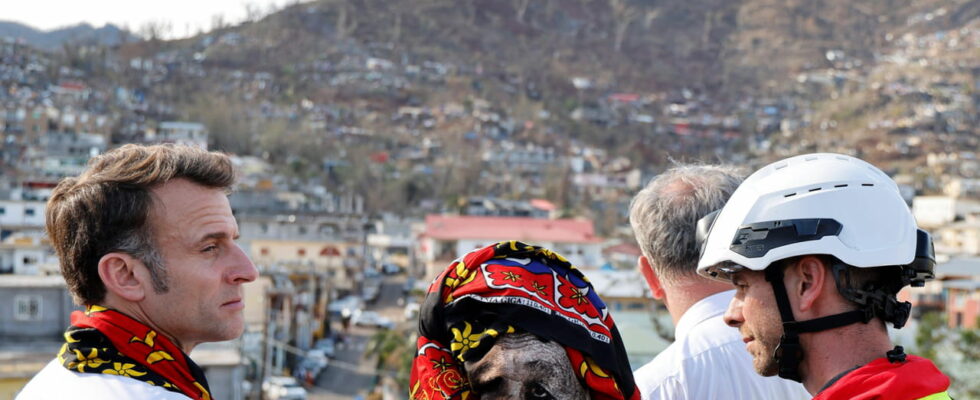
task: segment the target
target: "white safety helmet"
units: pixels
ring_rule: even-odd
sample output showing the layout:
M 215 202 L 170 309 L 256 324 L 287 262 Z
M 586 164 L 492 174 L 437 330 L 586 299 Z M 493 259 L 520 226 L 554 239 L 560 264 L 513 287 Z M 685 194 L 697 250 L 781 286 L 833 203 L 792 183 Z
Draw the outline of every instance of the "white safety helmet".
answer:
M 730 280 L 730 274 L 742 268 L 761 271 L 775 261 L 801 255 L 831 255 L 854 267 L 901 266 L 912 263 L 917 253 L 917 226 L 894 181 L 879 169 L 864 161 L 845 155 L 820 153 L 792 157 L 769 165 L 755 172 L 740 185 L 720 212 L 701 221 L 700 233 L 705 236 L 697 273 L 713 279 Z
M 768 165 L 753 174 L 742 183 L 722 209 L 703 218 L 697 224 L 698 239 L 703 241 L 697 273 L 709 278 L 730 281 L 733 273 L 743 269 L 765 272 L 766 280 L 771 284 L 782 322 L 783 334 L 773 356 L 781 378 L 803 381 L 798 365 L 805 356 L 799 334 L 829 330 L 856 323 L 867 323 L 876 317 L 901 329 L 909 317 L 911 303 L 898 301 L 895 295 L 901 287 L 909 284 L 920 286 L 933 277 L 934 255 L 929 234 L 918 228 L 894 181 L 877 168 L 859 159 L 838 154 L 811 154 L 794 157 Z M 845 298 L 857 304 L 857 309 L 803 321 L 796 320 L 785 287 L 782 267 L 768 268 L 777 261 L 801 255 L 829 255 L 838 259 L 831 267 L 838 292 Z M 894 274 L 856 288 L 851 285 L 848 272 L 850 268 L 893 267 Z M 887 353 L 889 360 L 904 360 L 905 356 L 900 346 Z

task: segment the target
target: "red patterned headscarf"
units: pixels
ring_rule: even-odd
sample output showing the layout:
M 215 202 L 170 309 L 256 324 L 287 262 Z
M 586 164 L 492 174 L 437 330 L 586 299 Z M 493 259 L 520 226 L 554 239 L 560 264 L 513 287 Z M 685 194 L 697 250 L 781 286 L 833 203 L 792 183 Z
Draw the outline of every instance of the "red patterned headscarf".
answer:
M 496 244 L 470 253 L 452 263 L 431 285 L 421 310 L 417 351 L 411 371 L 410 396 L 412 400 L 454 399 L 475 400 L 463 367 L 463 362 L 478 360 L 491 349 L 499 335 L 520 330 L 556 342 L 565 348 L 572 369 L 594 400 L 637 400 L 641 397 L 636 389 L 623 343 L 607 308 L 582 273 L 561 256 L 547 249 L 511 241 Z

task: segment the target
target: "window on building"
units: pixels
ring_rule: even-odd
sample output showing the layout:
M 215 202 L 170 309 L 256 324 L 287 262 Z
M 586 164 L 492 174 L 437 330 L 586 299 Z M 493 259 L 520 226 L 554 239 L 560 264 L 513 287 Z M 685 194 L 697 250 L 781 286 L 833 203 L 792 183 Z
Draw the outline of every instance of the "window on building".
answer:
M 42 298 L 38 295 L 18 295 L 14 297 L 14 318 L 18 321 L 37 321 L 41 319 L 41 312 Z
M 26 265 L 32 265 L 37 263 L 37 257 L 28 255 L 23 257 L 23 264 Z
M 33 216 L 35 215 L 35 211 L 34 208 L 26 208 L 25 211 L 25 215 L 29 216 Z
M 300 257 L 302 257 L 306 255 L 306 249 L 304 248 L 299 248 L 297 252 Z
M 956 320 L 955 325 L 958 329 L 959 328 L 963 326 L 963 313 L 961 312 L 957 312 L 956 315 Z
M 260 253 L 263 256 L 268 256 L 270 252 L 268 248 L 261 248 Z
M 335 227 L 328 225 L 325 224 L 320 226 L 318 230 L 321 235 L 333 235 L 336 231 Z
M 5 207 L 0 207 L 0 215 L 5 215 Z

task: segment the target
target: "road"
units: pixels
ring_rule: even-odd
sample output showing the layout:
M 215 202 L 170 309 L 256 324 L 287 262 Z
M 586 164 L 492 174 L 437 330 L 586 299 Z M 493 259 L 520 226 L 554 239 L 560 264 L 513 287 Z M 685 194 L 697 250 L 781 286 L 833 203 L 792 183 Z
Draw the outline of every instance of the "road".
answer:
M 321 400 L 353 400 L 366 395 L 376 384 L 379 378 L 373 373 L 378 360 L 372 356 L 365 356 L 365 349 L 370 338 L 378 329 L 371 328 L 351 326 L 344 344 L 338 343 L 336 356 L 318 378 L 310 393 L 310 399 Z M 398 300 L 402 295 L 402 286 L 405 280 L 404 275 L 384 276 L 378 300 L 373 304 L 367 306 L 367 310 L 374 310 L 396 322 L 404 320 L 402 307 L 398 305 Z M 343 331 L 338 321 L 332 327 L 338 332 Z

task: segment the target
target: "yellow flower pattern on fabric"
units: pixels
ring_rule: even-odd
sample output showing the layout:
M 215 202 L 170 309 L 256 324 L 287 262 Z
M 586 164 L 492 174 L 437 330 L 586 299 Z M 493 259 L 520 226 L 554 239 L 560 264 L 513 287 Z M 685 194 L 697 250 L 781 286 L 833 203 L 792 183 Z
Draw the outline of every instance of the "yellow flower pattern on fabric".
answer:
M 576 300 L 578 305 L 584 304 L 587 302 L 586 295 L 585 291 L 579 288 L 575 288 L 573 293 L 570 297 L 571 299 Z
M 64 356 L 68 350 L 68 344 L 66 343 L 64 344 L 63 344 L 58 353 L 57 356 L 58 359 L 61 364 L 65 364 L 66 362 Z
M 151 353 L 147 356 L 146 361 L 149 364 L 153 364 L 162 360 L 173 361 L 174 357 L 165 351 L 156 351 Z
M 585 377 L 587 372 L 591 371 L 594 374 L 602 378 L 608 378 L 610 377 L 609 373 L 596 364 L 592 358 L 586 357 L 584 361 L 581 364 L 579 369 L 580 377 Z
M 195 381 L 193 383 L 196 388 L 201 392 L 203 400 L 210 400 L 211 398 L 209 392 L 199 383 Z
M 432 360 L 433 366 L 433 367 L 442 371 L 444 371 L 452 366 L 451 362 L 448 360 L 444 358 L 436 360 Z
M 546 291 L 547 287 L 537 282 L 532 281 L 532 288 L 539 294 L 543 296 L 547 294 Z
M 458 328 L 452 328 L 453 337 L 453 341 L 450 346 L 452 351 L 459 351 L 458 359 L 463 360 L 463 356 L 467 350 L 475 348 L 480 345 L 480 341 L 486 334 L 495 338 L 498 334 L 497 330 L 489 329 L 479 333 L 473 333 L 471 324 L 464 321 L 464 328 L 461 332 Z
M 98 368 L 102 365 L 110 362 L 99 358 L 98 349 L 93 348 L 87 355 L 78 350 L 74 350 L 77 361 L 74 361 L 69 364 L 69 369 L 76 369 L 80 372 L 84 372 L 84 368 L 91 368 L 93 369 Z
M 66 343 L 76 343 L 80 342 L 80 340 L 73 337 L 72 332 L 65 332 L 63 335 L 66 340 Z
M 113 362 L 113 369 L 107 369 L 102 372 L 105 374 L 116 375 L 130 377 L 137 377 L 145 375 L 147 373 L 143 372 L 137 371 L 133 369 L 137 365 L 131 363 Z
M 91 305 L 86 308 L 85 314 L 90 315 L 94 313 L 101 312 L 108 310 L 108 308 L 98 305 Z
M 450 290 L 454 290 L 464 285 L 473 281 L 477 275 L 474 271 L 467 268 L 464 262 L 461 260 L 456 264 L 455 271 L 456 278 L 448 277 L 445 280 L 445 284 Z M 453 298 L 452 294 L 450 294 L 445 301 L 447 303 L 451 302 Z
M 146 345 L 152 348 L 154 345 L 155 338 L 157 334 L 154 330 L 150 330 L 143 339 L 137 336 L 132 337 L 129 342 L 132 343 L 136 342 L 137 343 L 141 343 Z

